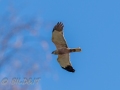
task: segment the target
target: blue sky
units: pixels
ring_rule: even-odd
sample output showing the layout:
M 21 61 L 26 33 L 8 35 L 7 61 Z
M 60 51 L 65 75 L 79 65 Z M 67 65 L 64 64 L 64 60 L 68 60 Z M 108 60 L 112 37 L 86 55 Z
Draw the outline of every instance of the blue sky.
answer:
M 82 52 L 78 53 L 71 53 L 70 57 L 72 64 L 76 71 L 75 73 L 71 73 L 66 71 L 61 68 L 56 60 L 57 56 L 52 55 L 52 59 L 50 63 L 50 65 L 53 71 L 57 73 L 53 78 L 49 72 L 47 77 L 44 73 L 41 76 L 41 82 L 40 80 L 41 88 L 43 90 L 73 90 L 77 89 L 82 90 L 120 90 L 120 35 L 120 1 L 118 0 L 63 0 L 25 0 L 11 0 L 13 1 L 7 0 L 0 0 L 0 16 L 3 16 L 9 10 L 9 6 L 13 6 L 18 16 L 27 19 L 27 18 L 36 17 L 40 18 L 44 23 L 51 23 L 51 25 L 48 31 L 41 30 L 41 35 L 48 41 L 50 48 L 51 53 L 55 48 L 54 44 L 51 41 L 51 35 L 52 29 L 55 24 L 60 21 L 64 23 L 64 35 L 69 47 L 73 48 L 76 47 L 80 47 L 82 48 Z

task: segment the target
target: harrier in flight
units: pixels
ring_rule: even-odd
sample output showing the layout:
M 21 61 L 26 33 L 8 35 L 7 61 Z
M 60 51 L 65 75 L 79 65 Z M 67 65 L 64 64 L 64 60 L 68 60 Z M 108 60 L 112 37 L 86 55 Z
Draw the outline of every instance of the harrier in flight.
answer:
M 64 27 L 62 22 L 58 22 L 54 27 L 52 33 L 52 41 L 55 45 L 57 50 L 53 51 L 52 54 L 58 55 L 58 58 L 57 59 L 62 68 L 70 72 L 75 72 L 75 70 L 72 66 L 70 60 L 70 54 L 68 53 L 75 52 L 80 52 L 81 50 L 81 48 L 68 48 L 68 46 L 65 40 L 63 33 L 63 27 Z

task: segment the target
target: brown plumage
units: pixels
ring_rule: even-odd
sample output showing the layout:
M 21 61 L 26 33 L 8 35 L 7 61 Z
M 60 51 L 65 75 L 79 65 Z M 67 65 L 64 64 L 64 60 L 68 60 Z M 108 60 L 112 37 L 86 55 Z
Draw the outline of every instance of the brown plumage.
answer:
M 63 23 L 59 22 L 54 26 L 52 33 L 52 41 L 55 45 L 57 50 L 53 51 L 52 54 L 58 55 L 58 58 L 57 59 L 62 68 L 70 72 L 75 72 L 75 71 L 72 66 L 70 62 L 70 58 L 68 57 L 70 57 L 69 53 L 74 52 L 80 52 L 81 50 L 81 48 L 74 48 L 72 49 L 68 48 L 68 46 L 64 37 L 63 31 L 63 27 L 64 27 Z

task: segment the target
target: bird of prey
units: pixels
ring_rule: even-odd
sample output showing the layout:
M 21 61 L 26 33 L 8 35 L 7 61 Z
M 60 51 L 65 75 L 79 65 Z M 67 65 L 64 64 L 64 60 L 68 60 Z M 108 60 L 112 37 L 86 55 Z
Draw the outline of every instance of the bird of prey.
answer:
M 57 59 L 62 68 L 70 72 L 75 72 L 75 70 L 72 66 L 70 60 L 70 54 L 68 53 L 75 52 L 80 52 L 81 50 L 81 48 L 80 47 L 76 48 L 68 48 L 68 46 L 64 37 L 63 31 L 63 27 L 64 27 L 62 22 L 58 22 L 54 27 L 52 33 L 52 41 L 55 45 L 57 50 L 53 51 L 52 54 L 57 55 L 58 55 L 58 58 Z

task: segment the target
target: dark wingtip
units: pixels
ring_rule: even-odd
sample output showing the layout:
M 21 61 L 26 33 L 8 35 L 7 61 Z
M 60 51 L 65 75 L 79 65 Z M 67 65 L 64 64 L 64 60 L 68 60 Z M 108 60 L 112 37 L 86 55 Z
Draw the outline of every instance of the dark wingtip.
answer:
M 62 67 L 62 68 L 70 72 L 75 72 L 75 71 L 72 66 L 68 65 L 69 66 L 64 67 L 66 68 Z
M 61 31 L 62 31 L 64 26 L 62 22 L 58 22 L 54 27 L 52 32 L 54 32 L 54 30 Z

